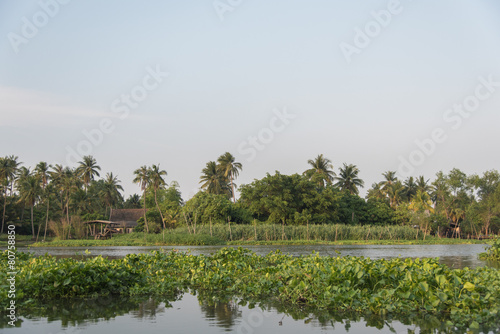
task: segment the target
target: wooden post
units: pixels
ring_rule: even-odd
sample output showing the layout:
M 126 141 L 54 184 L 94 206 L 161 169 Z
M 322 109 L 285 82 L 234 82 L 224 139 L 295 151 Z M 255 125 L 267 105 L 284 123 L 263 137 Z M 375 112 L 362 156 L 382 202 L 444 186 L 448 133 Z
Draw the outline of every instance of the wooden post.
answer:
M 306 239 L 309 240 L 309 228 L 308 219 L 307 222 L 307 226 L 306 235 Z
M 335 243 L 337 240 L 337 236 L 338 228 L 338 224 L 336 224 L 335 235 Z
M 256 221 L 254 218 L 254 238 L 256 242 L 258 238 L 257 239 L 256 225 Z

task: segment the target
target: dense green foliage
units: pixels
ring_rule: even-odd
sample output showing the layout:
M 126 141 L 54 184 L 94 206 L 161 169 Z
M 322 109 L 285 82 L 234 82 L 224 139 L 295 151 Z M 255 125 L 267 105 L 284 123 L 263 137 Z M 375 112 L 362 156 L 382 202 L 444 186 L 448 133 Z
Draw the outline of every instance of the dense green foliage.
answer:
M 236 224 L 271 223 L 285 226 L 298 226 L 320 224 L 338 224 L 372 226 L 405 225 L 419 228 L 424 236 L 434 235 L 467 238 L 483 238 L 500 232 L 500 174 L 497 170 L 488 171 L 481 175 L 468 175 L 456 168 L 446 174 L 440 171 L 432 182 L 422 176 L 399 180 L 395 171 L 388 171 L 382 174 L 384 180 L 373 184 L 365 199 L 357 195 L 364 184 L 357 166 L 344 163 L 335 174 L 333 162 L 321 154 L 314 159 L 308 160 L 309 168 L 300 173 L 285 175 L 278 172 L 239 187 L 240 199 L 236 199 L 236 180 L 243 166 L 227 151 L 216 160 L 208 163 L 200 178 L 202 190 L 184 204 L 178 184 L 173 180 L 168 187 L 166 180 L 167 172 L 158 165 L 142 166 L 134 171 L 134 181 L 140 188 L 142 196 L 135 194 L 124 200 L 121 194 L 122 188 L 117 177 L 110 173 L 99 179 L 101 170 L 93 156 L 85 156 L 76 168 L 72 168 L 40 162 L 33 171 L 21 165 L 16 156 L 0 157 L 0 202 L 2 206 L 2 232 L 7 224 L 15 225 L 17 234 L 31 234 L 33 238 L 49 235 L 65 238 L 81 237 L 78 223 L 94 219 L 108 220 L 113 208 L 143 208 L 149 213 L 139 221 L 136 232 L 158 233 L 185 225 L 191 234 L 202 225 L 227 223 Z
M 499 327 L 500 297 L 500 271 L 492 268 L 453 270 L 433 259 L 417 260 L 406 259 L 376 260 L 354 257 L 322 257 L 315 254 L 308 256 L 294 257 L 276 252 L 262 257 L 243 249 L 224 248 L 211 256 L 185 254 L 180 252 L 141 254 L 131 254 L 120 260 L 109 260 L 99 257 L 84 261 L 72 259 L 55 259 L 49 256 L 34 258 L 28 255 L 18 254 L 17 301 L 26 305 L 33 303 L 33 299 L 115 294 L 138 295 L 174 295 L 188 290 L 222 299 L 233 296 L 252 302 L 271 299 L 282 304 L 316 309 L 381 314 L 405 314 L 438 315 L 444 317 L 445 325 L 450 328 L 491 330 Z M 6 254 L 2 254 L 0 280 L 6 281 Z M 5 308 L 8 302 L 6 287 L 0 289 L 0 304 Z
M 490 247 L 487 247 L 486 252 L 480 254 L 480 258 L 483 259 L 496 261 L 500 261 L 500 238 L 497 238 Z

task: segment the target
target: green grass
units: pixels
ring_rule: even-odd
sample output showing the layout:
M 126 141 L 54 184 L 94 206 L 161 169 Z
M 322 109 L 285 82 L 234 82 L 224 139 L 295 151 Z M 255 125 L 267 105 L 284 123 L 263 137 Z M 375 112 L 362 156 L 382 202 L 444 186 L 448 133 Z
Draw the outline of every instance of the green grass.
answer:
M 110 239 L 104 240 L 84 239 L 86 240 L 63 240 L 55 239 L 50 242 L 40 242 L 29 245 L 32 247 L 81 247 L 104 246 L 140 246 L 189 245 L 223 245 L 225 242 L 209 235 L 199 234 L 195 235 L 185 234 L 167 234 L 166 232 L 164 237 L 160 234 L 131 233 L 129 234 L 117 234 Z
M 147 234 L 143 233 L 119 234 L 108 240 L 61 240 L 55 239 L 51 242 L 39 243 L 32 244 L 33 247 L 51 246 L 72 247 L 113 246 L 193 245 L 303 245 L 308 244 L 357 245 L 387 245 L 410 244 L 468 244 L 472 243 L 483 244 L 487 242 L 477 240 L 440 238 L 429 236 L 424 239 L 422 232 L 407 226 L 369 226 L 333 225 L 285 226 L 284 231 L 282 225 L 268 224 L 246 225 L 224 225 L 202 225 L 197 226 L 195 235 L 189 233 L 187 227 L 182 227 L 172 230 L 165 230 L 165 234 Z

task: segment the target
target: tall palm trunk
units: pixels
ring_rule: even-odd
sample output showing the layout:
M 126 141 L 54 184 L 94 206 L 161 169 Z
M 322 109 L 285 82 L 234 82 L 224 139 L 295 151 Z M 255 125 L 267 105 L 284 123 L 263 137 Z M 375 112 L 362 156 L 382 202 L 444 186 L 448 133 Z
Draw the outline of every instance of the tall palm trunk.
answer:
M 68 232 L 68 240 L 71 236 L 71 224 L 69 216 L 69 195 L 68 193 L 68 198 L 66 204 L 66 209 L 67 221 L 69 225 Z
M 33 209 L 34 205 L 32 203 L 31 208 L 31 222 L 32 230 L 33 240 L 35 237 L 34 225 L 33 214 Z
M 48 200 L 47 203 L 46 219 L 45 226 L 44 237 L 43 241 L 45 241 L 47 229 L 48 222 L 49 208 L 50 200 Z
M 2 220 L 1 231 L 0 233 L 3 233 L 4 227 L 5 218 L 6 206 L 7 193 L 7 189 L 5 187 L 4 194 L 4 202 L 3 211 Z
M 235 202 L 235 194 L 234 189 L 233 176 L 231 172 L 230 177 L 230 179 L 232 188 L 233 202 L 234 204 Z
M 148 222 L 147 224 L 146 209 L 146 189 L 144 189 L 144 196 L 143 194 L 144 200 L 144 219 L 147 233 L 149 233 Z

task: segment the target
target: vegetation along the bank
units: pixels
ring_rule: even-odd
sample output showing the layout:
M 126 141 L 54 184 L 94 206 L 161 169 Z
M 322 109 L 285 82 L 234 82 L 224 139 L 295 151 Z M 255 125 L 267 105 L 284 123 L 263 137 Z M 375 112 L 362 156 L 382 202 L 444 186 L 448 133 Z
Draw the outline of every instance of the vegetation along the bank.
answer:
M 488 247 L 485 253 L 480 253 L 480 258 L 485 260 L 500 261 L 500 238 L 497 238 L 490 247 Z
M 394 171 L 383 172 L 381 181 L 373 184 L 364 199 L 358 195 L 364 184 L 359 170 L 354 164 L 344 164 L 335 172 L 332 162 L 321 154 L 307 162 L 309 166 L 306 170 L 290 175 L 284 175 L 278 171 L 238 187 L 234 183 L 244 167 L 227 151 L 216 160 L 208 162 L 199 177 L 201 190 L 185 203 L 175 181 L 166 182 L 167 172 L 157 164 L 137 168 L 134 173 L 139 192 L 124 200 L 121 182 L 111 171 L 101 178 L 101 168 L 93 156 L 84 156 L 75 168 L 39 162 L 33 169 L 23 166 L 16 156 L 0 157 L 0 179 L 1 233 L 6 232 L 6 225 L 15 226 L 16 235 L 31 235 L 32 239 L 45 240 L 51 236 L 60 239 L 80 239 L 88 236 L 88 228 L 81 223 L 92 220 L 109 220 L 113 209 L 142 209 L 144 213 L 136 228 L 136 232 L 156 233 L 181 228 L 189 234 L 198 234 L 203 229 L 207 235 L 208 225 L 219 231 L 232 231 L 227 235 L 213 237 L 229 241 L 238 239 L 236 225 L 245 225 L 245 231 L 257 227 L 255 241 L 287 240 L 289 227 L 296 227 L 303 240 L 337 240 L 342 231 L 337 231 L 337 239 L 332 234 L 335 227 L 349 225 L 361 226 L 368 236 L 359 232 L 359 239 L 379 238 L 375 232 L 377 226 L 409 226 L 418 230 L 423 239 L 430 235 L 466 238 L 491 238 L 491 234 L 498 234 L 500 227 L 500 173 L 495 170 L 487 171 L 482 175 L 468 175 L 458 169 L 437 173 L 433 181 L 423 176 L 399 180 Z M 331 225 L 330 232 L 324 231 L 330 237 L 314 235 L 315 225 Z M 273 230 L 281 224 L 281 233 Z
M 131 254 L 120 260 L 110 260 L 100 257 L 85 260 L 67 259 L 56 259 L 50 256 L 34 257 L 28 254 L 17 253 L 16 297 L 19 307 L 26 309 L 43 299 L 66 298 L 81 296 L 126 295 L 175 295 L 188 291 L 211 295 L 216 298 L 238 297 L 250 302 L 272 299 L 279 303 L 320 310 L 332 310 L 370 314 L 438 315 L 444 317 L 446 326 L 452 329 L 476 329 L 484 331 L 497 329 L 500 324 L 500 270 L 485 267 L 474 269 L 451 269 L 434 259 L 413 260 L 407 259 L 375 260 L 359 257 L 323 257 L 316 254 L 298 257 L 275 253 L 259 256 L 245 249 L 223 248 L 211 256 L 200 255 L 196 256 L 174 251 L 168 253 L 156 252 L 149 254 Z M 3 252 L 0 271 L 0 280 L 6 283 L 7 254 Z M 7 294 L 8 289 L 4 286 L 0 291 L 0 304 L 4 310 L 9 300 Z

